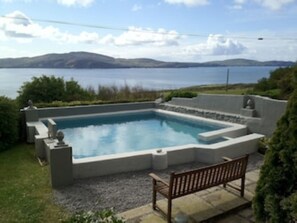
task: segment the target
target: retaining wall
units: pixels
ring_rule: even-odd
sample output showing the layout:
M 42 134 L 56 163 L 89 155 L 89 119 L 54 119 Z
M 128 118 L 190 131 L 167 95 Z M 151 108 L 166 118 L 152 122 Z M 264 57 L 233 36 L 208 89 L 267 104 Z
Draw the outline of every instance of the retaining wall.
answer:
M 181 98 L 173 98 L 169 103 L 173 105 L 177 105 L 191 107 L 197 108 L 205 110 L 217 111 L 222 112 L 236 114 L 240 114 L 240 109 L 243 108 L 245 100 L 245 96 L 239 95 L 220 95 L 200 94 L 196 97 L 191 99 Z
M 159 108 L 167 110 L 190 114 L 207 118 L 208 118 L 248 125 L 249 132 L 253 132 L 271 136 L 276 127 L 276 123 L 284 113 L 287 105 L 287 101 L 270 99 L 265 97 L 255 96 L 250 96 L 220 95 L 200 94 L 196 97 L 191 99 L 183 98 L 174 98 L 167 103 L 159 105 Z M 252 104 L 252 108 L 247 108 L 247 102 L 250 98 Z
M 47 108 L 43 108 L 37 109 L 38 113 L 38 117 L 42 119 L 43 118 L 53 117 L 68 116 L 83 115 L 88 114 L 105 113 L 123 111 L 130 110 L 137 110 L 155 108 L 155 103 L 153 102 L 140 102 L 138 103 L 122 103 L 118 104 L 100 105 L 75 106 L 71 107 L 67 107 Z
M 209 145 L 191 144 L 183 146 L 179 146 L 168 148 L 163 148 L 162 151 L 166 157 L 166 167 L 168 166 L 193 162 L 201 162 L 211 164 L 222 162 L 222 157 L 227 156 L 233 158 L 256 152 L 258 148 L 258 142 L 264 136 L 257 134 L 251 134 L 249 135 L 243 136 L 218 143 Z M 79 159 L 74 159 L 73 164 L 73 178 L 82 178 L 93 177 L 139 170 L 152 169 L 154 166 L 154 155 L 157 150 L 148 150 L 146 151 L 132 152 L 127 154 L 109 155 L 105 156 Z

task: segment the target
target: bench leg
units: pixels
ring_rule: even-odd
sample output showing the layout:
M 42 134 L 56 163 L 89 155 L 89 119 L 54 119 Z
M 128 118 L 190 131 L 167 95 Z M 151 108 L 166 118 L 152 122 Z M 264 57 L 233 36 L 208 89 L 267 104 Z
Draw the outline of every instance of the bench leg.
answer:
M 167 214 L 167 222 L 170 223 L 171 223 L 171 219 L 172 209 L 172 202 L 171 198 L 168 198 L 168 205 L 167 209 L 168 207 Z
M 156 182 L 157 181 L 153 180 L 153 187 L 152 202 L 152 207 L 155 211 L 156 209 L 156 189 L 155 188 Z
M 244 197 L 245 183 L 245 174 L 241 179 L 241 192 L 240 190 L 241 194 L 241 197 Z

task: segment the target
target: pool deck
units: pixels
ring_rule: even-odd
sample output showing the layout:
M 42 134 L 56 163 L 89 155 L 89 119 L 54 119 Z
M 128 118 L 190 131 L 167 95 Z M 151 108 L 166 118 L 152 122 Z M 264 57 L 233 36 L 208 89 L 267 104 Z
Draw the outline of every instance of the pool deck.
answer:
M 226 223 L 248 223 L 255 222 L 251 205 L 251 201 L 254 195 L 257 182 L 259 178 L 259 167 L 246 173 L 245 190 L 245 194 L 244 198 L 240 197 L 238 192 L 227 186 L 227 190 L 220 186 L 215 187 L 173 200 L 173 220 L 178 214 L 182 214 L 188 217 L 188 223 L 197 222 L 206 222 L 213 223 L 211 222 Z M 135 223 L 133 222 L 142 223 L 162 223 L 167 221 L 159 212 L 151 210 L 153 205 L 149 204 L 118 214 L 122 217 L 127 220 L 128 223 Z M 160 207 L 164 210 L 166 210 L 167 204 L 166 198 L 158 201 Z M 240 180 L 232 181 L 232 184 L 240 185 Z

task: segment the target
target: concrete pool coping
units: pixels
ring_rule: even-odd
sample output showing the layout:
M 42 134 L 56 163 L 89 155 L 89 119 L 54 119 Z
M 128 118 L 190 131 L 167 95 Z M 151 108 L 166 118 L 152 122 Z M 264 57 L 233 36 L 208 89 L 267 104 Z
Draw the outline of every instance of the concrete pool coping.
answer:
M 221 137 L 230 137 L 232 138 L 245 135 L 247 134 L 247 126 L 235 123 L 230 123 L 223 121 L 209 119 L 186 114 L 179 113 L 170 111 L 166 111 L 161 109 L 140 109 L 138 110 L 128 111 L 110 112 L 93 114 L 85 115 L 87 114 L 82 115 L 60 116 L 48 118 L 44 118 L 40 119 L 41 122 L 48 120 L 52 123 L 52 120 L 71 119 L 79 118 L 100 117 L 106 117 L 118 115 L 133 114 L 138 114 L 152 112 L 162 115 L 174 116 L 176 118 L 191 120 L 204 124 L 211 124 L 224 128 L 222 129 L 216 130 L 198 134 L 198 138 L 204 141 L 211 141 Z
M 172 165 L 194 162 L 215 163 L 221 161 L 222 156 L 236 157 L 242 155 L 256 152 L 258 147 L 258 141 L 264 136 L 259 134 L 253 134 L 247 135 L 247 127 L 244 125 L 199 117 L 192 115 L 152 108 L 147 109 L 136 109 L 132 110 L 94 113 L 87 115 L 53 116 L 48 118 L 52 119 L 85 117 L 119 115 L 146 112 L 159 112 L 160 114 L 173 115 L 176 117 L 205 122 L 221 126 L 226 126 L 226 128 L 201 134 L 197 136 L 206 141 L 210 141 L 219 137 L 228 137 L 226 141 L 207 145 L 203 144 L 192 144 L 163 148 L 158 152 L 159 149 L 153 149 L 141 151 L 93 157 L 88 158 L 74 159 L 72 156 L 72 150 L 71 145 L 65 145 L 65 151 L 70 154 L 66 157 L 71 157 L 71 170 L 67 167 L 73 179 L 101 176 L 118 173 L 156 168 L 166 168 Z M 41 127 L 41 122 L 48 119 L 43 117 L 37 122 L 27 122 L 27 128 L 31 129 L 30 133 L 35 141 L 36 154 L 44 157 L 51 165 L 63 165 L 54 169 L 64 170 L 62 159 L 55 164 L 52 158 L 51 152 L 64 149 L 62 147 L 56 148 L 57 140 L 47 140 L 47 132 Z M 49 123 L 54 124 L 51 120 Z M 39 128 L 43 131 L 38 131 Z
M 190 144 L 182 146 L 171 147 L 162 149 L 161 155 L 165 156 L 167 161 L 168 166 L 193 162 L 214 163 L 220 162 L 222 156 L 227 156 L 231 158 L 256 152 L 258 147 L 258 141 L 264 136 L 259 134 L 252 134 L 209 145 L 197 144 Z M 156 149 L 142 151 L 125 153 L 79 159 L 73 159 L 73 174 L 74 178 L 80 178 L 100 176 L 118 173 L 148 169 L 153 168 L 155 160 L 153 155 L 156 153 Z

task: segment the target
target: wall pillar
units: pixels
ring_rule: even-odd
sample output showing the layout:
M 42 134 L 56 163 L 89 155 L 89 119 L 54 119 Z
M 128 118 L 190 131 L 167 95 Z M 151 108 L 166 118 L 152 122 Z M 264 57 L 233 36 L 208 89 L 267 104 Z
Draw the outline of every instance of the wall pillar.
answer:
M 53 188 L 55 188 L 67 186 L 72 184 L 73 182 L 73 173 L 72 152 L 72 147 L 71 147 L 64 143 L 63 138 L 64 138 L 64 134 L 60 131 L 59 130 L 57 134 L 58 142 L 58 143 L 49 150 L 49 158 L 50 168 L 51 184 Z

